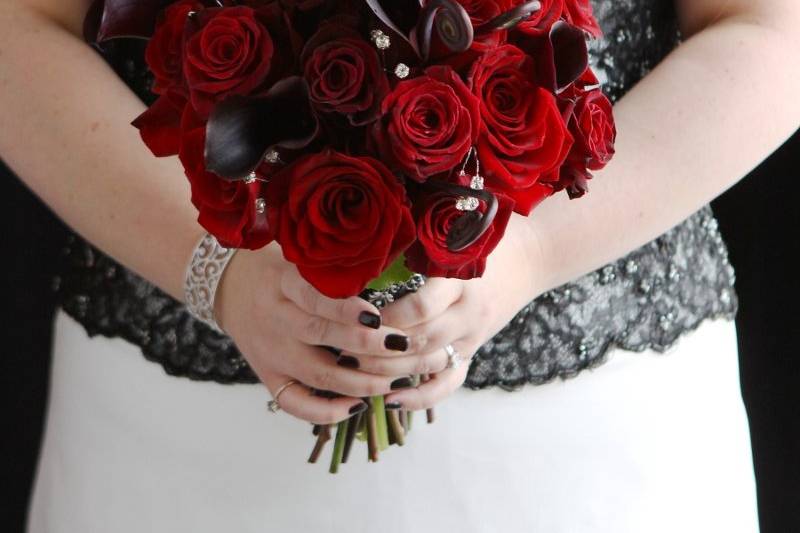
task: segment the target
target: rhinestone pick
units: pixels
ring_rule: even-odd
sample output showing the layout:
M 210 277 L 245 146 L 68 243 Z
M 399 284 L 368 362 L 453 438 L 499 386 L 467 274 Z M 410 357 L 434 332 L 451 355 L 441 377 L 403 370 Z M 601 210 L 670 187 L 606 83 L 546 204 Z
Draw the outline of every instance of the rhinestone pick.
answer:
M 383 31 L 376 29 L 371 32 L 371 38 L 376 47 L 380 50 L 385 50 L 389 48 L 391 44 L 391 41 L 388 35 L 386 35 Z
M 255 207 L 256 213 L 261 214 L 265 213 L 266 207 L 266 202 L 264 198 L 257 198 L 255 201 Z
M 479 206 L 479 200 L 474 197 L 459 197 L 456 202 L 456 209 L 463 211 L 472 211 L 476 210 Z
M 410 68 L 406 64 L 402 63 L 398 63 L 396 66 L 394 71 L 396 76 L 401 79 L 406 78 L 410 72 Z

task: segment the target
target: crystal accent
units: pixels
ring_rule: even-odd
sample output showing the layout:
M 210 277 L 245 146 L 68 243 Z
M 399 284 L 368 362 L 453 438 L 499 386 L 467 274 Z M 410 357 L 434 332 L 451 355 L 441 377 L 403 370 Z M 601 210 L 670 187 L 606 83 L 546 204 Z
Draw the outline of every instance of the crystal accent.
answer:
M 459 197 L 456 202 L 456 208 L 460 211 L 475 211 L 479 206 L 479 200 L 474 197 Z
M 371 39 L 375 45 L 379 50 L 385 50 L 389 48 L 391 44 L 390 37 L 381 30 L 377 29 L 370 32 Z
M 255 207 L 256 213 L 261 214 L 263 214 L 266 210 L 266 202 L 264 198 L 257 198 L 255 201 Z
M 254 183 L 257 179 L 256 173 L 255 172 L 251 172 L 244 180 L 246 184 L 250 184 Z
M 474 190 L 484 190 L 484 179 L 481 175 L 477 174 L 472 176 L 470 186 Z
M 407 64 L 402 63 L 398 63 L 395 68 L 394 73 L 398 78 L 403 79 L 407 77 L 410 73 L 410 69 Z
M 265 161 L 270 164 L 277 164 L 280 160 L 280 155 L 278 151 L 273 149 L 270 149 L 266 154 L 264 158 Z

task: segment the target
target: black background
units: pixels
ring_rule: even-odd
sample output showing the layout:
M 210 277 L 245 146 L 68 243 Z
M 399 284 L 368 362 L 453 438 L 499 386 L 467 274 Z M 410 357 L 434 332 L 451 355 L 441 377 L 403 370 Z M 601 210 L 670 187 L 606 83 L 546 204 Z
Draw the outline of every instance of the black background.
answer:
M 737 272 L 737 291 L 740 297 L 740 310 L 737 317 L 743 391 L 750 419 L 759 495 L 762 533 L 782 533 L 800 531 L 800 352 L 800 272 L 794 258 L 800 256 L 800 208 L 798 204 L 800 157 L 800 133 L 758 169 L 713 204 Z M 54 298 L 51 288 L 56 268 L 56 260 L 66 233 L 59 222 L 0 162 L 0 226 L 3 273 L 0 280 L 3 310 L 10 315 L 0 321 L 0 373 L 3 393 L 2 412 L 3 435 L 0 439 L 0 460 L 4 498 L 0 502 L 0 530 L 10 533 L 22 531 L 41 436 L 46 398 Z

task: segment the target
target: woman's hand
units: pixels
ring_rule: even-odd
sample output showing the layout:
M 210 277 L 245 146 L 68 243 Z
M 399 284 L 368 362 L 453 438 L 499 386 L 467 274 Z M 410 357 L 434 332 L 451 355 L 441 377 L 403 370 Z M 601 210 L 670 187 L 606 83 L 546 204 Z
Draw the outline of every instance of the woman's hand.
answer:
M 432 379 L 418 387 L 396 392 L 386 397 L 386 404 L 400 403 L 403 409 L 416 410 L 429 408 L 449 395 L 464 383 L 469 366 L 466 360 L 456 368 L 446 369 L 448 357 L 444 347 L 450 343 L 463 359 L 469 358 L 490 338 L 500 330 L 528 303 L 539 294 L 537 259 L 529 255 L 534 236 L 519 216 L 514 216 L 503 239 L 497 249 L 489 256 L 487 268 L 483 277 L 467 281 L 453 279 L 433 278 L 418 292 L 400 299 L 383 310 L 384 323 L 404 330 L 412 340 L 413 349 L 408 354 L 389 358 L 377 356 L 357 356 L 362 371 L 392 375 L 415 374 L 433 374 Z
M 325 297 L 303 279 L 292 264 L 284 260 L 277 245 L 273 244 L 259 251 L 240 250 L 228 266 L 219 289 L 216 301 L 216 314 L 220 325 L 232 338 L 252 368 L 273 395 L 281 385 L 293 378 L 301 383 L 287 388 L 280 394 L 280 406 L 289 414 L 319 424 L 337 422 L 365 409 L 368 405 L 358 398 L 383 394 L 411 385 L 410 379 L 371 374 L 348 367 L 348 359 L 340 358 L 322 346 L 334 346 L 355 354 L 370 354 L 374 358 L 389 358 L 409 349 L 408 338 L 401 329 L 381 325 L 381 316 L 374 306 L 357 297 L 338 300 Z M 310 387 L 345 395 L 334 399 L 311 395 Z

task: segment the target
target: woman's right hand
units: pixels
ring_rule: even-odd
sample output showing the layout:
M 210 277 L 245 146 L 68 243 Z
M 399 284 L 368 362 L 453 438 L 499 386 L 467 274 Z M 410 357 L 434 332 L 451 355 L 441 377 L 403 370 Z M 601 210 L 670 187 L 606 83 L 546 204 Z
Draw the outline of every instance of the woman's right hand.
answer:
M 273 395 L 279 387 L 293 378 L 301 383 L 288 387 L 280 394 L 280 407 L 291 415 L 318 424 L 336 423 L 366 409 L 367 404 L 359 398 L 382 394 L 413 385 L 408 376 L 381 376 L 346 367 L 348 358 L 337 359 L 336 355 L 321 346 L 334 346 L 349 353 L 389 357 L 409 351 L 409 339 L 402 331 L 382 325 L 378 308 L 358 297 L 337 300 L 324 296 L 301 277 L 295 266 L 284 259 L 278 246 L 274 243 L 258 251 L 239 250 L 226 269 L 216 297 L 216 315 L 218 323 L 233 339 L 250 366 Z M 310 387 L 344 395 L 336 399 L 311 395 Z

